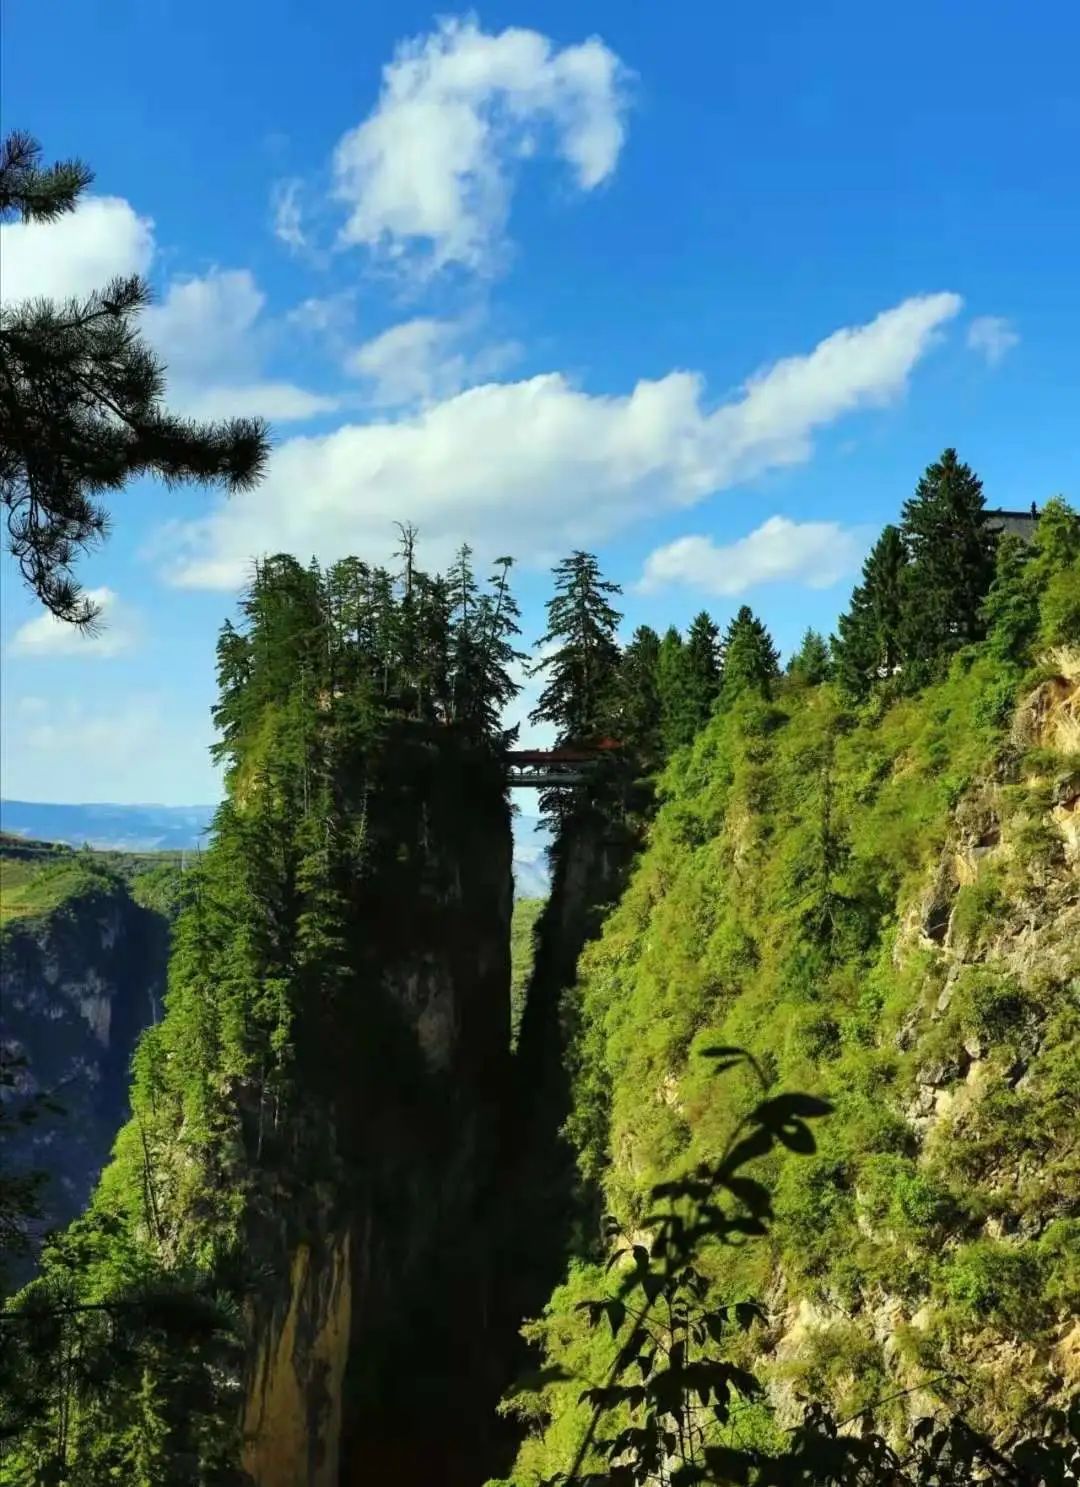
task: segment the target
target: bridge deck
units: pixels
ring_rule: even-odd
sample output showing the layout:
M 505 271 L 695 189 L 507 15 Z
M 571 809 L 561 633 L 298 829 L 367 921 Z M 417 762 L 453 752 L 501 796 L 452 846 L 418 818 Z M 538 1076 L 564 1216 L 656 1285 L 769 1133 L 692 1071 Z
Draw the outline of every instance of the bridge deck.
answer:
M 582 784 L 586 782 L 592 770 L 611 750 L 620 747 L 613 740 L 605 740 L 595 747 L 563 747 L 552 749 L 511 750 L 505 754 L 508 786 L 515 787 L 549 788 Z
M 586 783 L 589 777 L 588 772 L 577 768 L 550 769 L 536 768 L 511 768 L 507 775 L 507 783 L 509 787 L 550 788 L 575 785 Z

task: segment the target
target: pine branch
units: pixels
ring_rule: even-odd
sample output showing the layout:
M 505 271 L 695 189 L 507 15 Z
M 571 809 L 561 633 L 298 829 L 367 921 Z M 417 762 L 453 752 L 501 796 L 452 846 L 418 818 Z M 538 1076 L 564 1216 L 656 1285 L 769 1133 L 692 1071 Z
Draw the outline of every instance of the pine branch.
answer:
M 25 222 L 50 222 L 75 209 L 79 197 L 94 178 L 94 172 L 83 162 L 75 158 L 46 167 L 41 166 L 41 146 L 30 134 L 13 130 L 0 145 L 0 220 L 18 215 Z

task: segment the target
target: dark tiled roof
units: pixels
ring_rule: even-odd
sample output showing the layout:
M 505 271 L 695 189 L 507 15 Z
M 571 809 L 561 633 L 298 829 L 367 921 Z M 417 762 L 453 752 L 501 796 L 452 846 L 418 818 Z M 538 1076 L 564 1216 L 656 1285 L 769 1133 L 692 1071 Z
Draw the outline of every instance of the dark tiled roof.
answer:
M 1033 507 L 1025 510 L 987 509 L 984 513 L 984 522 L 989 529 L 997 533 L 1015 535 L 1025 540 L 1032 540 L 1039 516 Z

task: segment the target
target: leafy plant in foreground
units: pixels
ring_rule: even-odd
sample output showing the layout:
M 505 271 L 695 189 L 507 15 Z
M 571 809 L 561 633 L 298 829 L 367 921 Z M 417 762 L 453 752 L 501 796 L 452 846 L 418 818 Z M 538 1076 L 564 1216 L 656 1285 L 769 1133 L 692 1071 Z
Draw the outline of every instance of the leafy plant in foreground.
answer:
M 840 1422 L 821 1403 L 803 1400 L 804 1417 L 781 1451 L 770 1454 L 740 1441 L 740 1413 L 768 1405 L 761 1380 L 729 1357 L 738 1334 L 765 1318 L 756 1302 L 714 1303 L 705 1266 L 711 1246 L 740 1244 L 765 1235 L 774 1212 L 767 1188 L 741 1170 L 781 1145 L 803 1156 L 817 1149 L 808 1121 L 831 1113 L 828 1102 L 805 1094 L 785 1094 L 762 1100 L 737 1127 L 718 1162 L 702 1162 L 683 1177 L 654 1185 L 651 1195 L 659 1207 L 642 1221 L 651 1243 L 629 1235 L 613 1251 L 607 1267 L 622 1274 L 608 1294 L 579 1303 L 593 1329 L 607 1325 L 619 1348 L 606 1381 L 582 1391 L 593 1412 L 569 1471 L 550 1478 L 543 1487 L 695 1487 L 969 1487 L 980 1480 L 1016 1487 L 1063 1487 L 1080 1479 L 1080 1400 L 1068 1411 L 1047 1411 L 1038 1435 L 1000 1452 L 960 1416 L 916 1419 L 899 1450 L 871 1427 L 874 1406 Z M 703 1049 L 718 1074 L 748 1061 L 765 1083 L 750 1054 L 731 1046 Z M 606 1221 L 609 1242 L 623 1234 L 616 1220 Z M 943 1377 L 923 1381 L 920 1388 L 946 1383 Z

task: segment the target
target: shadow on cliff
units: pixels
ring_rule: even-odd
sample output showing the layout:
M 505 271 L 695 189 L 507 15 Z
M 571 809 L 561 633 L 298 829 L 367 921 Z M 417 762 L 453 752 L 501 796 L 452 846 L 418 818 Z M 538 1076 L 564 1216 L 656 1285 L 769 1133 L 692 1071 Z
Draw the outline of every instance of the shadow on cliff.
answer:
M 552 851 L 552 889 L 536 927 L 534 961 L 512 1073 L 512 1084 L 495 1207 L 500 1285 L 496 1367 L 498 1386 L 491 1409 L 517 1379 L 536 1364 L 519 1332 L 524 1322 L 538 1315 L 564 1277 L 569 1254 L 599 1235 L 600 1194 L 584 1190 L 572 1148 L 562 1132 L 573 1099 L 568 1054 L 567 994 L 575 984 L 578 960 L 586 943 L 600 934 L 607 911 L 620 897 L 641 841 L 642 823 L 650 813 L 652 790 L 613 778 L 605 795 L 582 803 L 561 820 Z M 486 1466 L 487 1476 L 503 1476 L 510 1470 L 521 1439 L 516 1423 L 503 1419 Z M 470 1479 L 474 1487 L 485 1480 L 483 1475 Z

